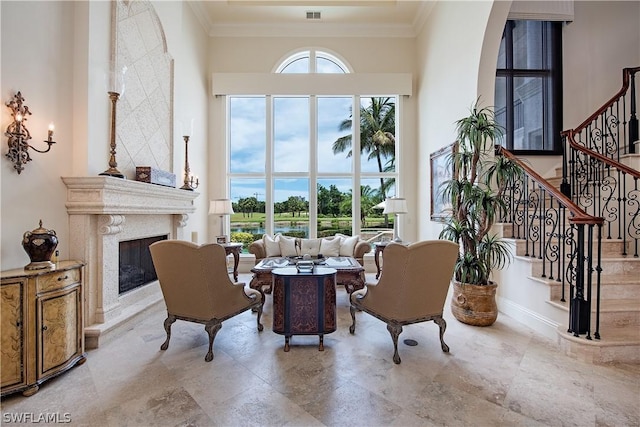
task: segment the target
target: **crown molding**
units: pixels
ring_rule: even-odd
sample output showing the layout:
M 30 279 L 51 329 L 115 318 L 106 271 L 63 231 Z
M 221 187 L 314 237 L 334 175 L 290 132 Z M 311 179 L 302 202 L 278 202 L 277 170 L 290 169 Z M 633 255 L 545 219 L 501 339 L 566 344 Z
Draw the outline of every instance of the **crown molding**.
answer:
M 201 1 L 187 1 L 187 4 L 190 6 L 198 21 L 201 25 L 205 33 L 209 34 L 213 26 L 213 22 L 209 18 L 209 16 Z
M 416 34 L 412 25 L 350 25 L 318 23 L 304 23 L 300 24 L 216 24 L 211 27 L 208 33 L 210 37 L 366 37 L 371 38 L 380 37 L 387 38 L 391 37 L 408 38 L 413 38 Z

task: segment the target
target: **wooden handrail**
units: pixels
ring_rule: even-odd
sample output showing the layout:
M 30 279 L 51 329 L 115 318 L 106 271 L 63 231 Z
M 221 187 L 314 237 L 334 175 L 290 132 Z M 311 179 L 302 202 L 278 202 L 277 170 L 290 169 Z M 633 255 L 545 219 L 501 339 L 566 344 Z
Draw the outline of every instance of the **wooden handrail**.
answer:
M 567 137 L 571 147 L 586 154 L 623 172 L 633 177 L 640 179 L 640 172 L 608 157 L 604 156 L 599 153 L 589 149 L 581 145 L 576 142 L 574 137 L 575 133 L 574 130 L 568 130 L 563 132 L 563 135 Z
M 521 160 L 515 156 L 508 150 L 501 146 L 496 146 L 496 153 L 504 156 L 518 165 L 540 186 L 557 199 L 558 199 L 561 204 L 567 208 L 572 215 L 569 219 L 569 223 L 582 224 L 603 224 L 604 220 L 602 217 L 595 217 L 588 214 L 560 191 L 560 190 L 551 185 L 547 180 L 543 178 Z
M 624 95 L 629 87 L 631 74 L 635 73 L 640 71 L 640 67 L 636 67 L 632 68 L 623 68 L 623 84 L 621 89 L 608 101 L 601 107 L 597 110 L 582 123 L 573 130 L 567 130 L 562 132 L 561 135 L 564 135 L 568 132 L 579 133 L 585 128 L 594 120 L 604 112 L 618 99 L 623 95 Z

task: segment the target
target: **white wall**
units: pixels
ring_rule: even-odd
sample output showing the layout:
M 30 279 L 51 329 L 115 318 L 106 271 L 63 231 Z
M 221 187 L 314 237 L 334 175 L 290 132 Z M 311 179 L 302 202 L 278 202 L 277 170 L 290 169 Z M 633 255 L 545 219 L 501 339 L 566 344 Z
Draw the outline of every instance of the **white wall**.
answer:
M 622 68 L 640 66 L 640 1 L 576 1 L 574 6 L 575 18 L 574 22 L 566 24 L 563 33 L 563 82 L 564 90 L 563 129 L 575 128 L 612 97 L 622 87 Z
M 488 91 L 487 65 L 481 63 L 484 49 L 492 50 L 489 42 L 505 23 L 495 22 L 496 6 L 492 1 L 438 2 L 417 40 L 402 38 L 207 38 L 187 3 L 172 1 L 152 2 L 165 28 L 169 51 L 175 59 L 174 124 L 179 117 L 196 117 L 196 130 L 189 148 L 191 171 L 201 179 L 196 213 L 189 219 L 186 234 L 196 231 L 202 244 L 206 239 L 208 221 L 216 231 L 218 226 L 207 214 L 208 199 L 223 195 L 225 150 L 216 108 L 222 100 L 210 97 L 208 77 L 213 72 L 268 72 L 294 48 L 323 47 L 346 59 L 357 72 L 412 72 L 415 76 L 414 96 L 408 101 L 403 125 L 405 148 L 401 159 L 406 198 L 415 200 L 409 215 L 403 216 L 408 229 L 402 231 L 406 240 L 434 238 L 441 227 L 429 221 L 429 154 L 454 140 L 454 121 L 465 114 L 480 92 Z M 1 197 L 0 262 L 2 269 L 21 267 L 30 261 L 21 247 L 22 234 L 37 227 L 39 219 L 59 234 L 61 258 L 68 256 L 68 225 L 62 176 L 94 176 L 107 167 L 109 134 L 109 100 L 104 92 L 103 73 L 111 52 L 110 2 L 12 1 L 0 1 L 1 33 L 1 67 L 0 90 L 3 105 L 20 89 L 33 113 L 28 122 L 35 146 L 42 147 L 49 121 L 56 124 L 54 139 L 58 142 L 48 154 L 35 154 L 20 176 L 3 156 L 0 160 Z M 639 2 L 576 1 L 574 22 L 566 25 L 564 33 L 564 128 L 574 127 L 621 88 L 621 68 L 640 65 Z M 175 127 L 174 172 L 181 178 L 184 165 L 184 143 Z M 9 110 L 4 106 L 0 115 L 3 129 L 9 124 Z
M 418 109 L 417 113 L 419 144 L 417 157 L 419 168 L 417 193 L 413 196 L 419 201 L 418 210 L 420 214 L 418 236 L 420 240 L 437 238 L 441 225 L 430 221 L 430 154 L 455 141 L 455 120 L 468 114 L 469 109 L 481 94 L 482 105 L 488 105 L 493 99 L 493 92 L 479 93 L 479 88 L 481 80 L 479 74 L 480 62 L 487 24 L 493 5 L 491 1 L 461 1 L 459 2 L 438 2 L 434 8 L 418 38 L 417 48 L 418 66 Z M 493 72 L 495 76 L 495 63 Z
M 39 154 L 30 150 L 32 161 L 27 164 L 24 171 L 19 175 L 14 171 L 12 163 L 5 158 L 7 139 L 3 134 L 0 164 L 1 190 L 1 248 L 0 261 L 2 269 L 20 267 L 29 263 L 29 258 L 21 247 L 22 233 L 36 229 L 41 218 L 44 227 L 56 230 L 60 243 L 61 254 L 67 252 L 66 243 L 68 231 L 68 224 L 65 203 L 65 187 L 59 176 L 72 174 L 72 155 L 75 143 L 73 129 L 74 119 L 72 114 L 73 96 L 73 72 L 69 65 L 73 59 L 74 4 L 70 2 L 61 3 L 49 2 L 10 2 L 4 1 L 0 3 L 2 24 L 1 69 L 1 124 L 4 131 L 11 121 L 10 110 L 4 105 L 20 90 L 32 114 L 25 123 L 33 138 L 30 142 L 40 150 L 46 147 L 47 128 L 50 121 L 55 123 L 54 145 L 49 153 Z
M 201 195 L 195 199 L 196 212 L 191 215 L 184 230 L 185 239 L 196 233 L 196 243 L 206 243 L 209 193 L 207 156 L 210 149 L 211 139 L 209 133 L 209 118 L 208 101 L 209 97 L 208 82 L 209 73 L 208 68 L 207 53 L 209 38 L 204 31 L 191 8 L 186 2 L 166 1 L 153 2 L 166 34 L 169 53 L 174 57 L 174 131 L 173 172 L 175 173 L 178 187 L 183 186 L 185 159 L 185 146 L 181 131 L 180 121 L 194 118 L 194 132 L 189 141 L 189 163 L 191 174 L 198 176 L 200 183 L 196 191 Z
M 43 148 L 48 124 L 53 121 L 56 127 L 54 138 L 57 142 L 48 154 L 32 153 L 32 159 L 20 176 L 13 170 L 10 162 L 4 158 L 5 147 L 0 160 L 1 195 L 0 265 L 3 270 L 25 266 L 30 261 L 21 246 L 22 234 L 37 227 L 39 219 L 43 219 L 43 225 L 57 232 L 61 259 L 68 257 L 69 225 L 65 206 L 66 190 L 60 176 L 95 176 L 108 167 L 109 121 L 110 104 L 104 84 L 104 76 L 111 54 L 111 1 L 86 2 L 44 1 L 39 2 L 1 1 L 1 93 L 3 105 L 20 89 L 33 113 L 27 123 L 36 147 Z M 170 53 L 176 59 L 175 94 L 175 115 L 181 112 L 197 119 L 196 133 L 189 152 L 192 172 L 206 182 L 199 190 L 204 193 L 196 201 L 197 210 L 188 223 L 185 235 L 189 236 L 192 230 L 206 236 L 207 126 L 207 50 L 208 38 L 188 5 L 177 1 L 159 1 L 153 3 L 164 27 Z M 184 144 L 180 138 L 174 150 L 174 172 L 181 178 L 184 165 Z M 3 130 L 10 122 L 9 110 L 3 106 L 1 116 Z M 3 148 L 7 138 L 3 136 Z
M 439 2 L 434 8 L 417 40 L 418 74 L 418 133 L 419 137 L 418 212 L 423 212 L 418 235 L 420 239 L 436 238 L 441 226 L 429 220 L 430 205 L 429 192 L 429 154 L 452 142 L 455 136 L 454 121 L 468 112 L 468 108 L 479 94 L 486 105 L 493 103 L 493 82 L 495 78 L 495 56 L 510 4 L 508 1 Z M 576 1 L 574 5 L 575 21 L 565 25 L 563 33 L 564 118 L 562 129 L 574 128 L 615 94 L 622 84 L 622 67 L 640 66 L 640 33 L 638 26 L 640 15 L 640 2 Z M 559 157 L 531 156 L 529 160 L 532 166 L 544 176 L 554 172 L 553 167 L 560 164 Z
M 575 1 L 574 6 L 574 21 L 563 26 L 563 130 L 572 129 L 579 125 L 601 106 L 605 104 L 622 86 L 622 68 L 640 66 L 640 1 Z M 544 177 L 555 175 L 555 166 L 561 166 L 560 157 L 536 156 L 529 156 L 530 165 Z

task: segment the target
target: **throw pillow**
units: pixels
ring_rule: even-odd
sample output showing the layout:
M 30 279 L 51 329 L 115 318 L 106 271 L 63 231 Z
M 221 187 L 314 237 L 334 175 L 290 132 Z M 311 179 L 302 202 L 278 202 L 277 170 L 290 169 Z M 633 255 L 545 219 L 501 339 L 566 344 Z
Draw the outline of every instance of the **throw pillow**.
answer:
M 300 248 L 300 255 L 308 254 L 311 256 L 317 256 L 320 251 L 321 243 L 320 239 L 301 239 Z
M 340 248 L 340 256 L 344 256 L 353 257 L 354 253 L 355 247 L 359 239 L 358 235 L 354 236 L 350 236 L 340 235 L 342 240 Z
M 295 241 L 296 239 L 292 237 L 281 235 L 279 239 L 279 244 L 280 252 L 282 256 L 297 256 L 298 254 L 296 248 Z
M 335 237 L 330 239 L 325 238 L 321 239 L 319 252 L 325 257 L 335 257 L 340 255 L 340 248 L 342 239 L 339 237 Z
M 280 256 L 281 252 L 279 243 L 280 237 L 279 233 L 272 238 L 268 235 L 264 234 L 263 237 L 263 242 L 265 249 L 266 257 L 271 257 Z

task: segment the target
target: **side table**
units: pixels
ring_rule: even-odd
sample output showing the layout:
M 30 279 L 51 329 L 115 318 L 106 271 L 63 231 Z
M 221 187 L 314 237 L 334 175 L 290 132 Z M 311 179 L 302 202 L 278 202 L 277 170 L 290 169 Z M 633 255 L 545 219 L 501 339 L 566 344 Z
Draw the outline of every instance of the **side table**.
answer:
M 310 272 L 298 272 L 296 268 L 277 268 L 272 271 L 273 279 L 273 331 L 285 336 L 285 353 L 290 350 L 289 342 L 292 335 L 319 335 L 319 351 L 324 351 L 323 335 L 334 332 L 336 328 L 336 269 L 330 268 L 316 267 Z
M 406 246 L 410 244 L 409 242 L 405 242 L 401 241 L 397 242 L 391 241 L 387 241 L 383 242 L 374 242 L 373 244 L 375 249 L 374 256 L 374 261 L 376 266 L 377 272 L 375 278 L 378 279 L 381 273 L 381 269 L 380 262 L 379 258 L 381 254 L 383 254 L 384 250 L 388 245 L 392 243 L 396 243 L 401 244 Z
M 381 269 L 379 260 L 380 254 L 382 254 L 387 245 L 391 242 L 389 241 L 385 241 L 387 242 L 375 242 L 373 243 L 375 251 L 374 252 L 374 261 L 376 266 L 377 272 L 375 278 L 378 279 L 381 273 Z
M 225 243 L 220 245 L 225 248 L 226 255 L 233 255 L 234 260 L 233 275 L 234 281 L 238 281 L 238 269 L 240 254 L 243 244 L 241 243 Z

